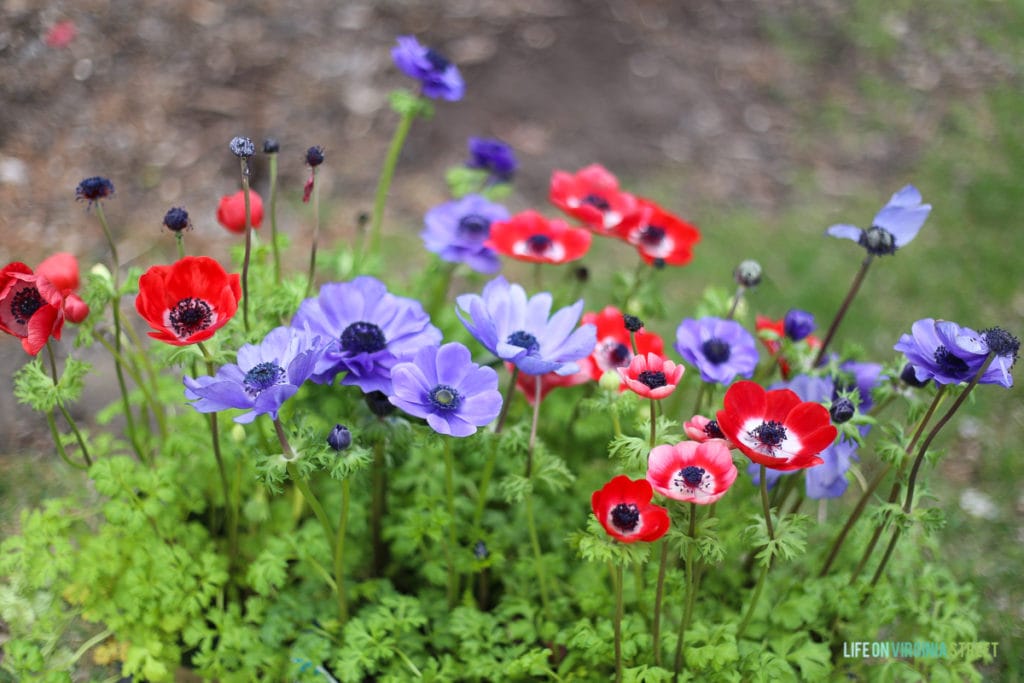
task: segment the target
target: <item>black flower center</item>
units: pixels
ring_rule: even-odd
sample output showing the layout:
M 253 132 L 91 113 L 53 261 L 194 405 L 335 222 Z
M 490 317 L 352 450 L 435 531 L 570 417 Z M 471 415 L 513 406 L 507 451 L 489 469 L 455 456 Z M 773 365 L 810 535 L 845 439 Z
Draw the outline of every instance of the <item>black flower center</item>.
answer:
M 259 363 L 247 372 L 243 380 L 243 386 L 246 392 L 254 398 L 270 387 L 285 383 L 286 374 L 284 369 L 276 363 L 270 361 Z
M 620 367 L 628 363 L 632 354 L 630 348 L 626 345 L 622 343 L 617 343 L 608 350 L 608 359 L 614 367 Z
M 717 420 L 711 420 L 705 425 L 703 430 L 706 435 L 711 438 L 725 439 L 724 435 L 719 426 Z
M 458 235 L 470 238 L 479 238 L 488 234 L 490 229 L 491 221 L 482 215 L 476 214 L 468 214 L 460 219 L 457 228 Z
M 877 226 L 873 226 L 868 230 L 862 233 L 858 241 L 871 255 L 883 255 L 892 254 L 896 251 L 895 238 L 888 230 Z
M 639 238 L 642 244 L 649 247 L 656 247 L 660 245 L 664 239 L 666 232 L 664 228 L 652 225 L 648 225 L 641 230 Z
M 357 321 L 347 326 L 340 336 L 340 341 L 343 349 L 350 353 L 373 353 L 383 350 L 386 346 L 386 340 L 383 332 L 380 327 L 375 324 L 364 321 Z
M 999 327 L 993 327 L 983 331 L 982 335 L 991 352 L 998 356 L 1008 357 L 1016 361 L 1019 354 L 1020 344 L 1020 340 L 1009 332 Z
M 533 352 L 539 349 L 539 343 L 534 335 L 522 330 L 511 333 L 507 339 L 507 343 L 527 350 Z
M 548 236 L 540 234 L 535 234 L 526 239 L 527 248 L 533 253 L 537 255 L 542 255 L 551 247 L 553 240 Z
M 36 287 L 25 287 L 16 292 L 11 303 L 11 311 L 17 324 L 22 325 L 27 324 L 27 322 L 38 309 L 43 306 L 44 302 Z
M 179 301 L 168 314 L 169 325 L 179 339 L 184 339 L 211 326 L 214 321 L 213 309 L 207 301 L 197 298 L 189 297 Z
M 640 520 L 640 515 L 638 507 L 634 504 L 620 503 L 613 508 L 610 515 L 612 523 L 617 529 L 623 532 L 630 532 L 636 529 Z
M 719 338 L 715 337 L 704 342 L 701 347 L 703 354 L 710 363 L 717 365 L 724 363 L 730 358 L 731 352 L 729 344 Z
M 462 396 L 458 393 L 456 389 L 448 385 L 441 384 L 434 387 L 429 394 L 429 400 L 432 406 L 436 409 L 443 412 L 451 412 L 456 410 L 462 402 Z
M 961 378 L 969 374 L 970 369 L 966 361 L 956 355 L 943 345 L 939 345 L 934 352 L 934 360 L 945 375 L 956 378 Z
M 658 371 L 644 371 L 638 374 L 638 380 L 649 388 L 654 389 L 666 386 L 667 382 L 664 372 Z
M 673 483 L 680 487 L 695 488 L 699 486 L 703 480 L 705 472 L 703 468 L 691 465 L 686 467 L 678 472 Z
M 763 423 L 751 431 L 750 435 L 758 441 L 770 453 L 780 446 L 786 438 L 787 434 L 786 428 L 783 424 L 773 420 L 763 422 Z
M 609 211 L 611 207 L 608 201 L 603 196 L 592 193 L 581 198 L 581 204 L 589 205 L 603 212 Z
M 449 68 L 450 64 L 450 61 L 432 48 L 428 48 L 425 54 L 426 59 L 428 60 L 433 68 L 438 71 L 443 71 Z

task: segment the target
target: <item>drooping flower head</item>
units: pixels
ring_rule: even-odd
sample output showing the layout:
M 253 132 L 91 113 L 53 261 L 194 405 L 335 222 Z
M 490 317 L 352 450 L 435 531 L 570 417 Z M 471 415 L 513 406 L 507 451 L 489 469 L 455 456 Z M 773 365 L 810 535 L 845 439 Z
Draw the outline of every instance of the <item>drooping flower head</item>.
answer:
M 649 264 L 656 263 L 680 266 L 689 263 L 692 259 L 692 247 L 700 241 L 700 232 L 696 227 L 668 212 L 654 202 L 644 199 L 637 199 L 637 209 L 625 218 L 617 229 L 618 233 L 628 242 L 636 247 L 641 257 Z
M 419 81 L 421 85 L 421 91 L 424 96 L 434 99 L 443 99 L 449 101 L 459 101 L 464 95 L 464 82 L 458 68 L 434 49 L 423 46 L 414 36 L 398 36 L 397 45 L 392 48 L 391 53 L 394 63 L 404 74 Z
M 895 193 L 887 204 L 876 214 L 869 229 L 865 230 L 851 224 L 839 224 L 829 227 L 826 233 L 831 236 L 855 241 L 865 248 L 869 254 L 877 256 L 891 254 L 914 239 L 927 218 L 931 209 L 931 205 L 923 204 L 920 192 L 912 185 L 908 185 Z
M 65 319 L 75 323 L 83 322 L 89 312 L 88 305 L 76 294 L 79 284 L 79 272 L 77 260 L 72 254 L 62 252 L 53 255 L 41 262 L 34 272 L 24 263 L 12 262 L 0 270 L 0 330 L 19 338 L 26 353 L 36 355 L 51 337 L 60 340 Z
M 476 194 L 470 194 L 458 200 L 447 202 L 428 210 L 423 218 L 425 228 L 421 234 L 425 247 L 445 261 L 466 264 L 476 271 L 488 274 L 499 272 L 501 264 L 496 252 L 486 245 L 491 233 L 491 225 L 496 221 L 508 219 L 509 213 L 505 207 Z
M 245 199 L 243 189 L 233 194 L 221 197 L 216 214 L 217 219 L 221 226 L 231 232 L 238 233 L 245 233 Z M 256 191 L 250 189 L 250 212 L 251 226 L 254 230 L 260 227 L 264 213 L 262 199 Z
M 152 266 L 139 278 L 139 293 L 135 302 L 137 312 L 153 329 L 149 336 L 172 345 L 181 346 L 200 342 L 212 337 L 215 332 L 229 322 L 236 312 L 241 295 L 239 274 L 227 274 L 221 265 L 213 258 L 188 256 L 169 266 Z
M 499 182 L 507 182 L 512 179 L 517 168 L 517 161 L 511 147 L 505 143 L 499 140 L 487 138 L 469 137 L 468 144 L 470 157 L 466 164 L 467 168 L 487 170 L 491 178 Z
M 753 461 L 771 469 L 786 470 L 800 469 L 820 464 L 823 460 L 817 455 L 834 441 L 838 432 L 831 423 L 828 411 L 819 403 L 802 401 L 797 394 L 788 389 L 767 391 L 755 382 L 740 381 L 729 387 L 724 399 L 724 409 L 717 412 L 717 421 L 724 435 Z
M 675 348 L 686 361 L 696 366 L 703 381 L 728 385 L 738 376 L 751 378 L 758 361 L 758 354 L 753 336 L 739 323 L 733 320 L 711 317 L 699 319 L 684 319 L 677 330 Z
M 360 276 L 349 282 L 324 284 L 316 297 L 303 301 L 292 321 L 292 326 L 302 328 L 307 326 L 314 334 L 332 340 L 317 366 L 312 381 L 330 384 L 339 373 L 346 372 L 341 384 L 358 386 L 366 393 L 377 391 L 391 394 L 391 370 L 398 362 L 411 358 L 421 347 L 438 345 L 443 337 L 418 301 L 390 294 L 382 282 L 370 276 Z
M 979 339 L 980 335 L 974 331 L 950 321 L 937 321 L 928 317 L 912 324 L 911 335 L 903 334 L 893 349 L 902 352 L 913 367 L 918 381 L 934 380 L 939 385 L 954 384 L 969 381 L 980 368 L 987 354 L 987 348 Z
M 627 543 L 640 541 L 651 542 L 660 538 L 668 531 L 670 520 L 668 512 L 665 508 L 652 504 L 653 488 L 647 480 L 632 480 L 622 474 L 611 479 L 606 485 L 592 495 L 592 509 L 595 515 L 608 534 L 620 541 Z
M 599 381 L 605 372 L 628 366 L 634 356 L 631 343 L 630 332 L 626 325 L 626 319 L 619 309 L 613 306 L 608 306 L 598 313 L 584 313 L 582 322 L 594 324 L 596 328 L 597 342 L 593 352 L 580 363 L 587 370 L 594 381 Z M 653 353 L 664 356 L 664 344 L 662 338 L 655 333 L 646 331 L 641 324 L 634 333 L 634 340 L 639 354 Z M 621 389 L 626 389 L 622 384 Z
M 658 493 L 675 500 L 704 505 L 714 503 L 724 495 L 736 479 L 738 472 L 733 463 L 729 447 L 724 440 L 716 439 L 704 442 L 686 441 L 673 445 L 659 445 L 649 452 L 646 479 Z
M 243 409 L 248 411 L 234 418 L 235 422 L 245 424 L 252 422 L 259 415 L 266 414 L 275 420 L 282 405 L 297 392 L 300 386 L 311 376 L 324 349 L 324 340 L 311 334 L 309 330 L 283 326 L 271 330 L 258 345 L 245 344 L 238 350 L 236 363 L 222 366 L 214 376 L 184 377 L 185 395 L 197 412 L 206 413 L 230 409 Z
M 411 415 L 424 418 L 432 429 L 440 434 L 458 437 L 469 436 L 495 419 L 501 411 L 502 397 L 498 389 L 498 375 L 492 368 L 473 364 L 470 351 L 460 343 L 448 343 L 439 347 L 431 346 L 420 349 L 411 360 L 396 364 L 391 371 L 393 393 L 389 398 L 390 402 Z
M 90 207 L 94 203 L 111 196 L 114 194 L 114 187 L 112 182 L 108 179 L 104 177 L 94 176 L 82 180 L 76 188 L 76 200 L 86 199 Z
M 583 306 L 583 300 L 550 314 L 553 301 L 551 293 L 542 292 L 528 299 L 524 290 L 519 284 L 512 284 L 500 276 L 485 285 L 482 295 L 467 294 L 457 297 L 457 315 L 475 339 L 500 359 L 511 362 L 523 373 L 533 375 L 555 372 L 560 375 L 569 375 L 580 371 L 577 362 L 591 353 L 596 342 L 596 332 L 593 325 L 585 324 L 576 328 Z
M 684 372 L 684 367 L 653 353 L 635 355 L 626 368 L 618 367 L 617 371 L 624 384 L 635 393 L 644 398 L 659 400 L 665 398 L 673 392 L 678 384 Z
M 620 190 L 617 178 L 599 164 L 592 164 L 573 174 L 559 170 L 553 172 L 550 185 L 549 198 L 552 203 L 566 213 L 583 222 L 593 231 L 605 235 L 616 235 L 616 230 L 625 218 L 636 210 L 636 197 Z
M 557 219 L 548 219 L 534 210 L 525 210 L 505 220 L 499 220 L 492 223 L 490 237 L 485 244 L 496 251 L 516 259 L 531 262 L 559 264 L 578 259 L 585 255 L 590 246 L 592 235 L 587 230 L 571 227 L 564 221 Z

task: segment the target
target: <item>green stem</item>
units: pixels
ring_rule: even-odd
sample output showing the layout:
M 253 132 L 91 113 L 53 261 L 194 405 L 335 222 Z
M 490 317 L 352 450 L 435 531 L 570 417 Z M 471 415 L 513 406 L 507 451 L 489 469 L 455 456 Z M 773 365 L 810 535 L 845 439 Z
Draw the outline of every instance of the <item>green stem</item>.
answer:
M 678 677 L 682 670 L 684 661 L 685 635 L 692 618 L 692 614 L 699 582 L 695 575 L 693 549 L 696 542 L 696 504 L 690 502 L 690 520 L 688 533 L 692 541 L 687 545 L 686 562 L 686 600 L 678 631 L 678 636 L 674 664 L 674 680 L 678 681 Z
M 652 398 L 650 401 L 650 430 L 649 445 L 650 449 L 654 449 L 656 444 L 656 401 Z
M 386 464 L 384 448 L 385 444 L 384 440 L 380 439 L 374 445 L 374 455 L 372 467 L 371 514 L 370 520 L 372 553 L 373 560 L 372 577 L 382 577 L 387 563 L 387 549 L 383 539 L 383 522 L 386 511 Z
M 77 469 L 88 470 L 88 465 L 77 463 L 71 460 L 67 454 L 56 426 L 54 411 L 51 409 L 46 412 L 46 416 L 48 425 L 59 456 L 67 464 Z
M 270 191 L 269 204 L 271 231 L 271 238 L 274 267 L 275 284 L 281 284 L 281 262 L 278 241 L 277 216 L 276 210 L 278 190 L 277 186 L 278 168 L 278 153 L 269 153 L 269 181 Z
M 178 256 L 179 260 L 184 258 L 186 255 L 184 244 L 184 236 L 183 231 L 175 232 L 175 238 Z
M 221 483 L 224 505 L 228 512 L 229 566 L 229 576 L 232 569 L 237 566 L 237 560 L 238 540 L 237 535 L 239 511 L 232 503 L 231 490 L 227 476 L 222 453 L 219 435 L 218 412 L 214 411 L 208 414 L 212 445 Z M 213 358 L 202 342 L 196 343 L 204 357 L 209 375 L 215 375 Z
M 763 560 L 763 567 L 746 613 L 737 631 L 736 640 L 739 640 L 749 624 L 757 605 L 770 567 L 772 563 L 770 555 Z M 774 527 L 771 518 L 767 488 L 767 466 L 760 464 L 760 488 L 764 517 L 769 538 L 772 543 L 775 539 Z
M 166 415 L 162 407 L 157 401 L 153 393 L 156 386 L 156 378 L 145 354 L 142 354 L 143 360 L 151 377 L 152 387 L 145 382 L 139 372 L 129 364 L 123 362 L 123 356 L 101 334 L 95 337 L 117 362 L 122 362 L 128 373 L 141 391 L 149 405 L 156 420 L 161 439 L 166 438 L 167 432 Z
M 817 367 L 823 359 L 827 349 L 847 312 L 860 287 L 864 280 L 869 267 L 873 259 L 872 255 L 868 254 L 863 261 L 848 291 L 828 329 L 813 362 L 811 367 Z
M 273 423 L 287 463 L 287 470 L 290 478 L 299 490 L 320 524 L 331 552 L 332 559 L 336 558 L 337 553 L 335 537 L 335 533 L 321 503 L 299 471 L 295 463 L 297 456 L 289 443 L 283 426 L 279 419 L 274 419 Z
M 382 226 L 384 209 L 400 153 L 416 116 L 416 107 L 409 107 L 402 115 L 390 144 L 376 191 L 369 235 L 369 250 L 371 256 L 377 256 L 379 249 L 380 234 Z M 361 256 L 365 250 L 360 249 Z
M 58 397 L 57 401 L 57 405 L 73 433 L 78 443 L 84 460 L 87 467 L 91 466 L 92 462 L 83 436 L 80 432 L 75 421 L 66 408 L 62 399 Z M 51 375 L 55 388 L 59 382 L 55 358 L 51 343 L 47 339 L 46 347 L 50 364 Z M 57 440 L 59 451 L 63 451 L 63 447 L 58 437 Z M 67 457 L 65 453 L 62 457 L 67 461 Z M 52 418 L 52 409 L 50 412 Z
M 311 167 L 313 212 L 314 214 L 314 226 L 313 231 L 309 266 L 305 296 L 308 297 L 312 290 L 315 278 L 316 260 L 320 223 L 319 194 L 319 184 L 316 182 L 317 166 Z
M 731 303 L 729 311 L 725 317 L 727 320 L 731 320 L 735 314 L 739 303 L 746 289 L 745 285 L 739 285 Z
M 350 502 L 350 484 L 347 478 L 342 481 L 342 490 L 341 509 L 334 550 L 334 576 L 337 592 L 337 598 L 341 627 L 348 621 L 348 610 L 347 599 L 344 581 L 344 549 Z
M 243 319 L 244 330 L 247 335 L 250 329 L 249 320 L 248 274 L 251 256 L 252 242 L 251 204 L 249 180 L 249 169 L 248 160 L 244 157 L 239 157 L 240 165 L 242 186 L 244 199 L 245 227 L 245 249 L 242 267 L 241 282 L 243 301 Z
M 615 596 L 614 641 L 616 676 L 616 683 L 621 683 L 623 679 L 622 640 L 622 623 L 624 611 L 623 596 L 623 571 L 621 563 L 614 566 L 613 576 Z
M 534 516 L 533 507 L 533 495 L 532 490 L 526 495 L 526 511 L 529 535 L 535 561 L 535 565 L 543 610 L 547 615 L 549 606 L 546 579 L 542 558 L 541 549 Z M 621 574 L 620 576 L 620 591 L 621 589 Z
M 704 400 L 709 390 L 710 385 L 702 382 L 699 386 L 697 391 L 692 415 L 696 416 L 701 414 L 701 408 L 702 410 Z
M 446 551 L 448 579 L 447 588 L 447 600 L 449 609 L 453 609 L 457 598 L 459 578 L 455 570 L 454 556 L 457 546 L 455 527 L 456 522 L 454 480 L 454 464 L 452 450 L 451 439 L 444 439 L 445 483 L 447 506 L 450 520 L 448 526 L 448 535 Z
M 112 635 L 112 631 L 107 628 L 84 642 L 75 652 L 72 656 L 69 665 L 76 663 L 87 652 L 95 646 Z
M 525 476 L 528 480 L 531 476 L 534 451 L 535 449 L 541 401 L 542 375 L 535 375 L 535 387 L 533 411 L 530 434 L 528 444 L 528 449 Z
M 772 522 L 767 489 L 767 477 L 766 472 L 767 468 L 764 464 L 760 464 L 760 492 L 767 531 L 770 539 L 774 542 L 775 538 L 774 528 Z
M 503 429 L 514 393 L 519 370 L 517 366 L 513 366 L 510 374 L 510 378 L 503 399 L 503 404 L 495 428 L 495 434 L 499 434 Z
M 479 536 L 482 531 L 481 527 L 483 514 L 486 504 L 488 487 L 496 466 L 497 458 L 497 441 L 495 438 L 491 443 L 490 450 L 488 454 L 477 490 L 477 501 L 474 513 L 472 526 L 475 535 Z
M 661 636 L 660 638 L 664 583 L 668 560 L 669 545 L 667 539 L 661 539 L 661 549 L 658 574 L 657 579 L 652 631 L 654 652 L 654 662 L 656 666 L 661 666 Z

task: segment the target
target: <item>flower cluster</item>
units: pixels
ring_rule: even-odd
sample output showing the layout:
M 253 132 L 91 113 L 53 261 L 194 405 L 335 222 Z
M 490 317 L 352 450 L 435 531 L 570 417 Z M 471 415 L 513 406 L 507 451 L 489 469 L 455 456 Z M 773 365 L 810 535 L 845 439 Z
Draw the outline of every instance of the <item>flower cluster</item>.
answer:
M 23 349 L 31 355 L 36 355 L 48 342 L 50 338 L 60 340 L 65 319 L 73 323 L 81 323 L 89 313 L 89 306 L 76 294 L 79 284 L 79 272 L 77 259 L 73 255 L 61 252 L 48 257 L 34 271 L 24 263 L 12 262 L 0 270 L 0 330 L 21 339 Z

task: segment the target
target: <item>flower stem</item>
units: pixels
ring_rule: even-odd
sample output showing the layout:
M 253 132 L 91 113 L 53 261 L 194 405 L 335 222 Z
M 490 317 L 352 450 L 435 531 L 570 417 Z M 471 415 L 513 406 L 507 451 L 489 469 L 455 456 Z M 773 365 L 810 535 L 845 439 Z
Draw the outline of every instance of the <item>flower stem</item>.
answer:
M 760 491 L 764 516 L 769 537 L 772 541 L 776 540 L 772 521 L 767 490 L 767 468 L 764 464 L 760 464 Z
M 684 660 L 685 634 L 691 620 L 699 579 L 694 575 L 695 571 L 693 552 L 693 548 L 696 541 L 696 504 L 690 502 L 690 514 L 689 535 L 692 542 L 687 546 L 686 561 L 686 600 L 679 627 L 674 666 L 674 675 L 676 681 L 682 669 Z
M 534 553 L 535 565 L 543 610 L 547 614 L 549 605 L 545 572 L 543 565 L 541 549 L 537 532 L 533 509 L 533 494 L 532 490 L 526 495 L 526 511 L 529 535 L 532 548 Z M 619 585 L 621 591 L 621 569 L 620 567 Z
M 507 388 L 503 398 L 502 408 L 496 423 L 495 434 L 500 433 L 503 429 L 515 388 L 519 370 L 517 366 L 513 366 Z
M 764 558 L 764 564 L 753 593 L 746 613 L 737 630 L 736 640 L 739 640 L 749 624 L 756 608 L 771 564 L 771 556 Z M 775 541 L 775 534 L 770 511 L 767 489 L 767 466 L 760 464 L 760 489 L 763 509 L 768 535 L 771 542 Z
M 475 535 L 479 535 L 482 531 L 481 527 L 483 514 L 486 504 L 487 497 L 486 496 L 490 481 L 496 466 L 497 458 L 497 440 L 492 440 L 490 448 L 477 490 L 477 501 L 474 513 L 472 528 Z
M 623 569 L 621 564 L 615 564 L 613 572 L 613 577 L 615 596 L 614 639 L 615 664 L 616 668 L 616 683 L 621 683 L 623 679 L 622 644 L 622 621 L 624 612 L 623 597 Z
M 347 478 L 342 481 L 342 490 L 341 509 L 334 549 L 334 575 L 337 592 L 337 598 L 341 627 L 348 621 L 348 610 L 346 592 L 344 582 L 344 549 L 350 502 L 350 484 Z
M 383 214 L 388 194 L 397 164 L 398 159 L 416 114 L 416 108 L 411 107 L 403 113 L 393 136 L 377 186 L 374 203 L 369 234 L 369 250 L 371 256 L 378 255 L 380 236 L 383 220 Z M 364 251 L 361 247 L 359 254 L 364 256 Z
M 724 319 L 731 320 L 735 314 L 739 303 L 746 289 L 745 285 L 739 285 L 734 295 L 728 312 Z
M 316 261 L 320 223 L 319 196 L 319 185 L 316 181 L 317 167 L 313 166 L 311 170 L 313 211 L 314 215 L 314 224 L 311 247 L 309 268 L 305 295 L 307 298 L 312 290 L 315 277 Z
M 649 446 L 652 450 L 656 444 L 656 401 L 652 398 L 650 401 L 650 429 Z
M 387 485 L 386 476 L 385 443 L 383 439 L 379 439 L 374 445 L 372 470 L 371 507 L 371 517 L 370 521 L 373 564 L 372 569 L 372 577 L 382 577 L 387 563 L 387 548 L 383 540 L 383 520 L 386 513 L 386 493 Z
M 231 571 L 237 564 L 238 540 L 238 510 L 232 503 L 231 488 L 228 481 L 220 444 L 218 418 L 218 412 L 214 411 L 208 414 L 212 445 L 219 472 L 224 500 L 224 505 L 228 512 L 229 566 L 229 576 Z M 197 345 L 205 358 L 208 374 L 213 376 L 215 372 L 212 355 L 200 341 Z
M 451 439 L 444 439 L 445 481 L 447 504 L 449 516 L 448 533 L 446 552 L 448 578 L 447 589 L 447 601 L 449 609 L 453 609 L 457 598 L 459 578 L 455 570 L 454 556 L 457 546 L 455 527 L 456 518 L 454 484 L 454 468 Z
M 84 438 L 77 427 L 76 423 L 65 406 L 63 400 L 58 397 L 57 404 L 61 412 L 72 431 L 78 443 L 84 460 L 87 467 L 91 466 L 92 462 Z M 51 376 L 55 387 L 59 384 L 55 358 L 51 343 L 47 339 L 46 347 L 50 364 Z M 68 461 L 67 457 L 59 438 L 55 438 L 59 449 L 62 453 L 62 459 Z M 52 429 L 56 430 L 55 423 Z M 52 409 L 50 413 L 52 419 Z
M 274 152 L 269 154 L 269 190 L 270 194 L 269 201 L 270 220 L 271 230 L 271 240 L 273 257 L 275 282 L 277 284 L 281 284 L 281 262 L 278 241 L 277 219 L 276 208 L 278 190 L 277 188 L 278 166 L 278 153 Z
M 535 387 L 533 411 L 530 434 L 528 444 L 528 449 L 525 476 L 528 480 L 531 477 L 533 458 L 535 448 L 541 401 L 542 375 L 535 375 Z
M 661 549 L 658 574 L 657 579 L 652 631 L 654 654 L 654 664 L 661 667 L 661 623 L 664 588 L 664 583 L 668 560 L 669 545 L 667 540 L 663 538 L 661 541 Z
M 919 448 L 908 479 L 906 496 L 902 511 L 906 514 L 911 513 L 917 478 L 929 447 L 932 442 L 939 432 L 948 422 L 965 401 L 995 358 L 995 354 L 990 352 L 985 361 L 972 378 L 967 386 L 933 427 Z M 882 575 L 902 531 L 898 526 L 894 531 L 888 547 L 870 583 L 873 588 Z
M 847 312 L 861 285 L 864 280 L 869 267 L 873 259 L 873 255 L 868 254 L 863 261 L 849 289 L 827 331 L 811 367 L 817 367 L 824 357 L 827 349 Z
M 243 301 L 243 324 L 246 335 L 250 331 L 249 320 L 248 274 L 250 262 L 252 245 L 252 234 L 251 203 L 249 181 L 249 169 L 248 160 L 244 157 L 240 157 L 240 164 L 241 178 L 244 200 L 245 226 L 245 249 L 242 267 L 241 282 Z
M 49 428 L 59 456 L 67 464 L 77 469 L 85 470 L 89 469 L 87 465 L 71 461 L 67 454 L 56 426 L 54 411 L 51 409 L 46 412 L 46 417 Z
M 332 558 L 336 558 L 336 548 L 335 533 L 321 503 L 299 471 L 295 463 L 297 456 L 289 443 L 283 426 L 279 419 L 273 419 L 274 426 L 287 463 L 287 469 L 289 476 L 299 490 L 320 524 L 331 552 Z

